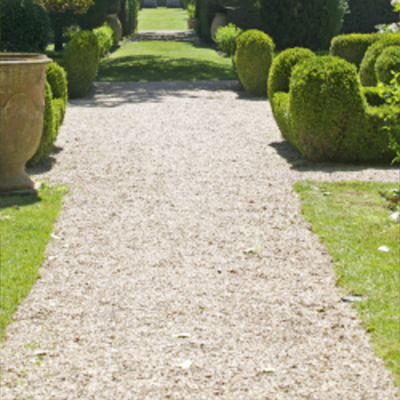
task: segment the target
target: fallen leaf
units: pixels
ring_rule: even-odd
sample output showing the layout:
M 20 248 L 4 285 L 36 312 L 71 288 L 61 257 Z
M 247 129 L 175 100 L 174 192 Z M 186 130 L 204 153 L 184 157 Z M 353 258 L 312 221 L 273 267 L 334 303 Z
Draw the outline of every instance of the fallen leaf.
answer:
M 63 240 L 63 238 L 54 234 L 50 234 L 51 237 L 56 240 Z
M 258 246 L 254 246 L 256 247 L 249 248 L 243 251 L 244 254 L 256 254 L 259 249 L 259 247 Z
M 276 370 L 272 367 L 264 367 L 263 369 L 262 367 L 261 373 L 266 374 L 272 374 L 276 372 Z
M 181 333 L 174 335 L 175 337 L 180 338 L 187 338 L 191 337 L 191 334 L 187 332 L 182 332 L 184 333 Z

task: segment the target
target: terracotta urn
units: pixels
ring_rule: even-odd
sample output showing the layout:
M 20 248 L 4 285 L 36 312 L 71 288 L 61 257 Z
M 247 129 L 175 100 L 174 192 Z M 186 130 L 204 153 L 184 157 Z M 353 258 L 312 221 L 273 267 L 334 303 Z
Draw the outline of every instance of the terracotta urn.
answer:
M 108 14 L 106 18 L 112 29 L 114 33 L 114 46 L 118 46 L 118 44 L 122 37 L 122 25 L 116 14 Z
M 45 74 L 47 65 L 52 61 L 44 55 L 38 54 L 27 54 L 5 53 L 0 55 L 0 81 L 1 85 L 0 96 L 0 193 L 22 191 L 33 192 L 35 184 L 25 172 L 25 164 L 35 153 L 39 145 L 43 127 L 43 119 L 45 103 Z
M 226 26 L 228 22 L 227 23 L 227 18 L 226 14 L 222 13 L 217 13 L 214 18 L 211 25 L 211 37 L 214 41 L 215 39 L 215 35 L 218 28 L 221 27 Z

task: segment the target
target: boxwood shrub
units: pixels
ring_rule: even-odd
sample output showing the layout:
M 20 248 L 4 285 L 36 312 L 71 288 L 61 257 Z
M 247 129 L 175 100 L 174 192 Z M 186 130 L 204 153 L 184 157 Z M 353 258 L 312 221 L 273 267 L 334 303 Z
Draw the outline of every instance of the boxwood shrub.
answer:
M 331 42 L 330 50 L 330 54 L 342 58 L 351 63 L 355 65 L 359 68 L 365 53 L 369 46 L 376 42 L 380 37 L 380 35 L 375 33 L 376 34 L 345 34 L 334 37 Z
M 1 39 L 0 47 L 1 51 L 18 52 L 43 52 L 50 39 L 51 27 L 49 18 L 45 9 L 40 5 L 35 3 L 31 0 L 2 0 L 0 3 L 0 17 L 1 23 L 0 27 Z
M 235 64 L 239 78 L 246 91 L 255 96 L 266 96 L 267 92 L 267 83 L 269 71 L 272 63 L 273 57 L 274 41 L 266 34 L 257 30 L 248 30 L 240 35 L 236 41 L 237 45 L 237 49 L 235 57 Z
M 338 57 L 327 56 L 323 57 L 311 57 L 297 64 L 293 69 L 290 81 L 289 95 L 283 92 L 276 92 L 273 98 L 274 110 L 281 110 L 280 118 L 281 124 L 286 131 L 286 138 L 299 149 L 305 158 L 315 161 L 328 162 L 363 163 L 389 163 L 395 156 L 394 151 L 388 148 L 389 140 L 385 126 L 389 126 L 396 141 L 400 141 L 400 121 L 386 118 L 394 112 L 400 112 L 400 108 L 393 109 L 386 105 L 372 107 L 368 106 L 361 87 L 356 67 L 352 64 Z
M 93 30 L 93 32 L 96 36 L 99 44 L 99 57 L 100 59 L 105 57 L 109 52 L 114 42 L 114 33 L 112 29 L 108 23 L 106 22 L 100 27 Z
M 45 105 L 43 129 L 39 147 L 27 164 L 28 166 L 32 166 L 44 160 L 50 152 L 57 137 L 59 130 L 64 118 L 68 96 L 67 91 L 67 82 L 65 70 L 53 61 L 47 66 L 46 73 L 45 100 Z
M 389 85 L 394 77 L 394 73 L 396 74 L 400 72 L 400 46 L 390 46 L 385 48 L 381 55 L 377 59 L 375 65 L 375 70 L 376 78 L 378 82 L 382 82 Z
M 85 96 L 89 90 L 97 73 L 99 58 L 99 52 L 100 50 L 98 40 L 95 34 L 89 31 L 81 31 L 74 35 L 72 39 L 67 45 L 63 61 L 63 65 L 67 71 L 68 83 L 68 93 L 70 98 L 77 98 Z
M 376 86 L 377 82 L 375 70 L 375 64 L 378 58 L 387 47 L 392 46 L 400 46 L 400 33 L 395 34 L 380 34 L 380 39 L 375 43 L 368 48 L 361 63 L 360 70 L 360 76 L 361 82 L 363 86 Z

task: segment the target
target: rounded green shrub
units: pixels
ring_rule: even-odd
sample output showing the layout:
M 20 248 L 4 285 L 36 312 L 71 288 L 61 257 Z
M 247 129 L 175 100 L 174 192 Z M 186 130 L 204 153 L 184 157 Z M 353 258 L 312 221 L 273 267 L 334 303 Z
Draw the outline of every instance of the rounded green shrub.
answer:
M 46 77 L 51 87 L 53 95 L 53 100 L 55 111 L 57 115 L 56 122 L 56 126 L 57 132 L 59 127 L 63 122 L 67 104 L 68 97 L 68 93 L 67 78 L 65 70 L 61 66 L 54 62 L 53 62 L 48 65 L 46 72 Z
M 232 23 L 227 24 L 229 25 L 219 27 L 216 32 L 215 36 L 215 40 L 218 45 L 218 47 L 221 51 L 230 56 L 234 55 L 236 51 L 236 40 L 243 31 Z
M 290 85 L 290 112 L 292 128 L 301 152 L 306 158 L 316 161 L 348 161 L 358 157 L 355 153 L 360 144 L 359 137 L 360 130 L 365 129 L 365 117 L 367 104 L 361 93 L 361 89 L 356 67 L 346 61 L 336 57 L 328 56 L 324 57 L 313 57 L 299 64 L 294 68 Z
M 100 59 L 105 57 L 109 52 L 114 42 L 114 33 L 112 29 L 108 23 L 106 22 L 100 27 L 93 30 L 93 32 L 96 36 L 98 40 L 100 51 L 99 50 L 99 55 Z
M 276 92 L 282 92 L 289 93 L 289 83 L 292 70 L 295 65 L 315 55 L 311 50 L 298 47 L 296 48 L 287 49 L 280 53 L 273 61 L 269 75 L 268 82 L 268 96 L 271 102 L 273 101 L 273 97 Z
M 376 77 L 378 82 L 382 82 L 386 84 L 390 84 L 394 77 L 394 74 L 400 73 L 400 46 L 390 46 L 385 48 L 381 55 L 377 59 L 375 65 L 375 69 Z
M 274 44 L 273 40 L 266 34 L 257 30 L 248 30 L 239 36 L 236 41 L 237 47 L 235 63 L 240 80 L 246 91 L 255 96 L 266 96 L 267 92 L 267 83 L 269 71 L 272 63 Z
M 56 116 L 53 103 L 53 95 L 52 90 L 50 84 L 46 78 L 45 87 L 45 107 L 44 114 L 43 127 L 42 134 L 39 146 L 37 150 L 30 160 L 28 161 L 27 165 L 30 166 L 37 164 L 46 158 L 50 152 L 52 148 L 57 135 L 56 124 Z
M 368 48 L 361 63 L 360 70 L 360 76 L 361 82 L 363 86 L 376 86 L 377 83 L 375 69 L 375 63 L 378 58 L 387 47 L 392 46 L 400 46 L 400 34 L 380 34 L 381 38 L 375 43 Z
M 99 58 L 99 46 L 97 37 L 93 32 L 87 31 L 81 31 L 76 34 L 68 44 L 66 48 L 63 64 L 67 72 L 68 84 L 68 93 L 70 98 L 77 98 L 85 96 L 90 88 L 97 73 Z
M 346 34 L 337 36 L 333 38 L 331 42 L 330 53 L 331 55 L 340 57 L 351 63 L 356 65 L 358 69 L 360 65 L 367 49 L 381 37 L 377 34 L 354 34 Z
M 0 47 L 1 51 L 16 52 L 44 52 L 47 45 L 50 39 L 51 27 L 49 18 L 45 9 L 40 5 L 35 3 L 31 0 L 2 0 L 0 3 L 0 17 L 1 23 L 0 28 L 1 40 Z

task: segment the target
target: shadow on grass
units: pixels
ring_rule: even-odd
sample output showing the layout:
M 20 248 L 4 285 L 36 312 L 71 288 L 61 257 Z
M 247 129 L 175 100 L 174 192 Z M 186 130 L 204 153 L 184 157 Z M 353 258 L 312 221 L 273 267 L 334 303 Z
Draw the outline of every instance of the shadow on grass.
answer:
M 13 195 L 9 194 L 4 196 L 0 196 L 0 210 L 2 209 L 9 208 L 14 206 L 17 210 L 22 207 L 34 204 L 39 202 L 43 200 L 39 197 L 40 196 L 34 194 L 30 195 Z
M 122 57 L 105 59 L 101 62 L 97 78 L 98 81 L 125 81 L 148 82 L 171 81 L 210 80 L 231 80 L 236 79 L 230 65 L 225 65 L 210 61 L 192 58 L 173 58 L 154 55 L 133 55 Z
M 345 171 L 361 171 L 369 169 L 388 171 L 399 171 L 399 165 L 375 164 L 349 164 L 327 163 L 314 162 L 306 160 L 296 148 L 292 144 L 287 141 L 283 141 L 281 142 L 273 142 L 268 144 L 275 149 L 279 155 L 283 158 L 291 165 L 291 169 L 301 172 L 314 171 L 319 171 L 325 173 L 329 176 L 328 174 Z

